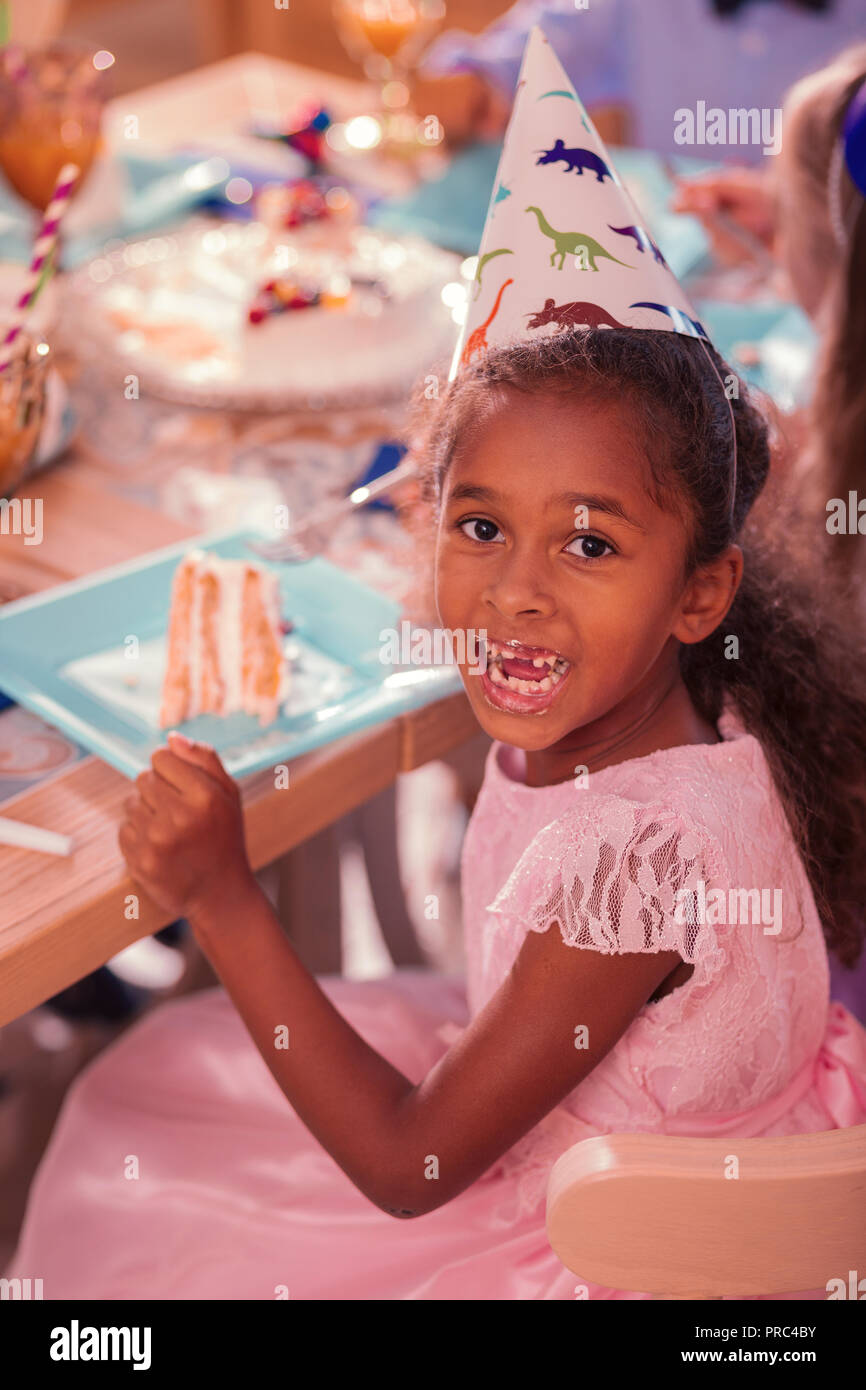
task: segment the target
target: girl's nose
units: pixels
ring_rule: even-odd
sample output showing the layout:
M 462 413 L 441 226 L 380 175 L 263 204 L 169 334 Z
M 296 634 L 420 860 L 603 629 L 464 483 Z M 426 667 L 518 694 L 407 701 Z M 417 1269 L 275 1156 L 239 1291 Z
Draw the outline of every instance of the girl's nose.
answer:
M 547 617 L 555 612 L 556 604 L 551 585 L 543 567 L 527 556 L 521 557 L 513 552 L 500 560 L 496 574 L 490 577 L 482 598 L 505 618 L 533 615 Z

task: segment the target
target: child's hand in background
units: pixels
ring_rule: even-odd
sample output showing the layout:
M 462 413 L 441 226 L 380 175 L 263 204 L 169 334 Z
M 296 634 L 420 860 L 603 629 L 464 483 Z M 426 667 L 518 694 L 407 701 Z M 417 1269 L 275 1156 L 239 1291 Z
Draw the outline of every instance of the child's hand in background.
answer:
M 424 119 L 429 115 L 435 115 L 441 124 L 446 145 L 453 149 L 472 140 L 494 139 L 502 134 L 510 113 L 510 104 L 477 73 L 467 72 L 443 76 L 417 77 L 413 83 L 412 94 L 413 107 Z
M 124 802 L 124 819 L 119 830 L 119 843 L 131 873 L 154 901 L 168 913 L 189 918 L 256 888 L 245 847 L 239 790 L 212 748 L 171 732 L 168 747 L 157 750 L 151 758 L 152 767 L 136 779 L 136 792 Z
M 776 231 L 776 211 L 771 181 L 763 170 L 737 167 L 731 167 L 689 178 L 679 178 L 676 183 L 672 203 L 673 210 L 693 214 L 701 220 L 720 265 L 737 265 L 750 258 L 741 241 L 729 233 L 724 222 L 720 222 L 719 214 L 753 237 L 771 254 L 774 248 Z

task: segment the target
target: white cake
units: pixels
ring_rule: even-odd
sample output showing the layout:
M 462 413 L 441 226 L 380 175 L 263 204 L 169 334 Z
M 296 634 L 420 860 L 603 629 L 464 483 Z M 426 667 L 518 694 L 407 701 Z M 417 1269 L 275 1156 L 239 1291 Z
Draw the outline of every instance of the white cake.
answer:
M 225 716 L 239 712 L 257 716 L 262 725 L 272 724 L 289 692 L 289 668 L 284 654 L 277 574 L 244 560 L 230 560 L 196 549 L 185 556 L 174 574 L 167 645 L 168 649 L 159 727 L 174 726 L 205 712 Z
M 138 374 L 143 388 L 176 401 L 247 408 L 318 408 L 399 399 L 427 369 L 450 358 L 458 331 L 450 309 L 442 300 L 442 287 L 459 279 L 459 259 L 418 238 L 402 238 L 367 228 L 339 229 L 329 247 L 324 230 L 309 227 L 278 241 L 261 223 L 223 223 L 138 244 L 100 259 L 74 277 L 73 292 L 83 296 L 76 326 L 129 372 Z M 324 285 L 332 278 L 353 281 L 349 302 L 338 308 L 319 306 L 287 311 L 250 325 L 249 308 L 265 280 L 288 275 Z

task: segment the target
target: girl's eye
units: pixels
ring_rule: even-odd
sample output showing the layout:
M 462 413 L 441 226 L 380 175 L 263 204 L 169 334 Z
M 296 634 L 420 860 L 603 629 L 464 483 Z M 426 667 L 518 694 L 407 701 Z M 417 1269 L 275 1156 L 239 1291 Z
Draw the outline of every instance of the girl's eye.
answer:
M 460 529 L 468 538 L 478 541 L 487 542 L 492 541 L 499 532 L 499 528 L 489 519 L 478 517 L 469 519 L 459 524 Z
M 613 547 L 599 537 L 589 534 L 578 536 L 566 547 L 566 551 L 581 559 L 592 560 L 603 558 L 606 552 L 615 553 Z M 572 547 L 579 547 L 573 550 Z

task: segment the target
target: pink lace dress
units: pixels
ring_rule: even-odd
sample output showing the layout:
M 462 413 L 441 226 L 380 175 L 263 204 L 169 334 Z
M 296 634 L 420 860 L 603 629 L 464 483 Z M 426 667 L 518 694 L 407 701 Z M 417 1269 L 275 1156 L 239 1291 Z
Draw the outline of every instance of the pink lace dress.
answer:
M 408 970 L 371 983 L 324 976 L 320 984 L 360 1034 L 414 1081 L 419 1081 L 502 983 L 528 930 L 546 930 L 555 918 L 571 947 L 609 952 L 676 948 L 695 968 L 687 983 L 642 1011 L 617 1044 L 576 1090 L 457 1199 L 422 1218 L 400 1223 L 369 1204 L 305 1128 L 276 1085 L 221 988 L 172 1002 L 148 1015 L 86 1069 L 71 1088 L 35 1181 L 10 1277 L 41 1277 L 46 1299 L 571 1299 L 583 1281 L 560 1265 L 545 1237 L 545 1189 L 551 1164 L 569 1145 L 594 1134 L 626 1130 L 686 1135 L 773 1136 L 866 1123 L 866 1032 L 843 1007 L 829 1003 L 827 956 L 817 912 L 758 743 L 727 717 L 720 725 L 723 743 L 670 749 L 593 773 L 587 784 L 532 788 L 521 781 L 521 754 L 494 744 L 463 852 L 467 980 Z M 590 1297 L 632 1299 L 646 1295 L 587 1284 Z

